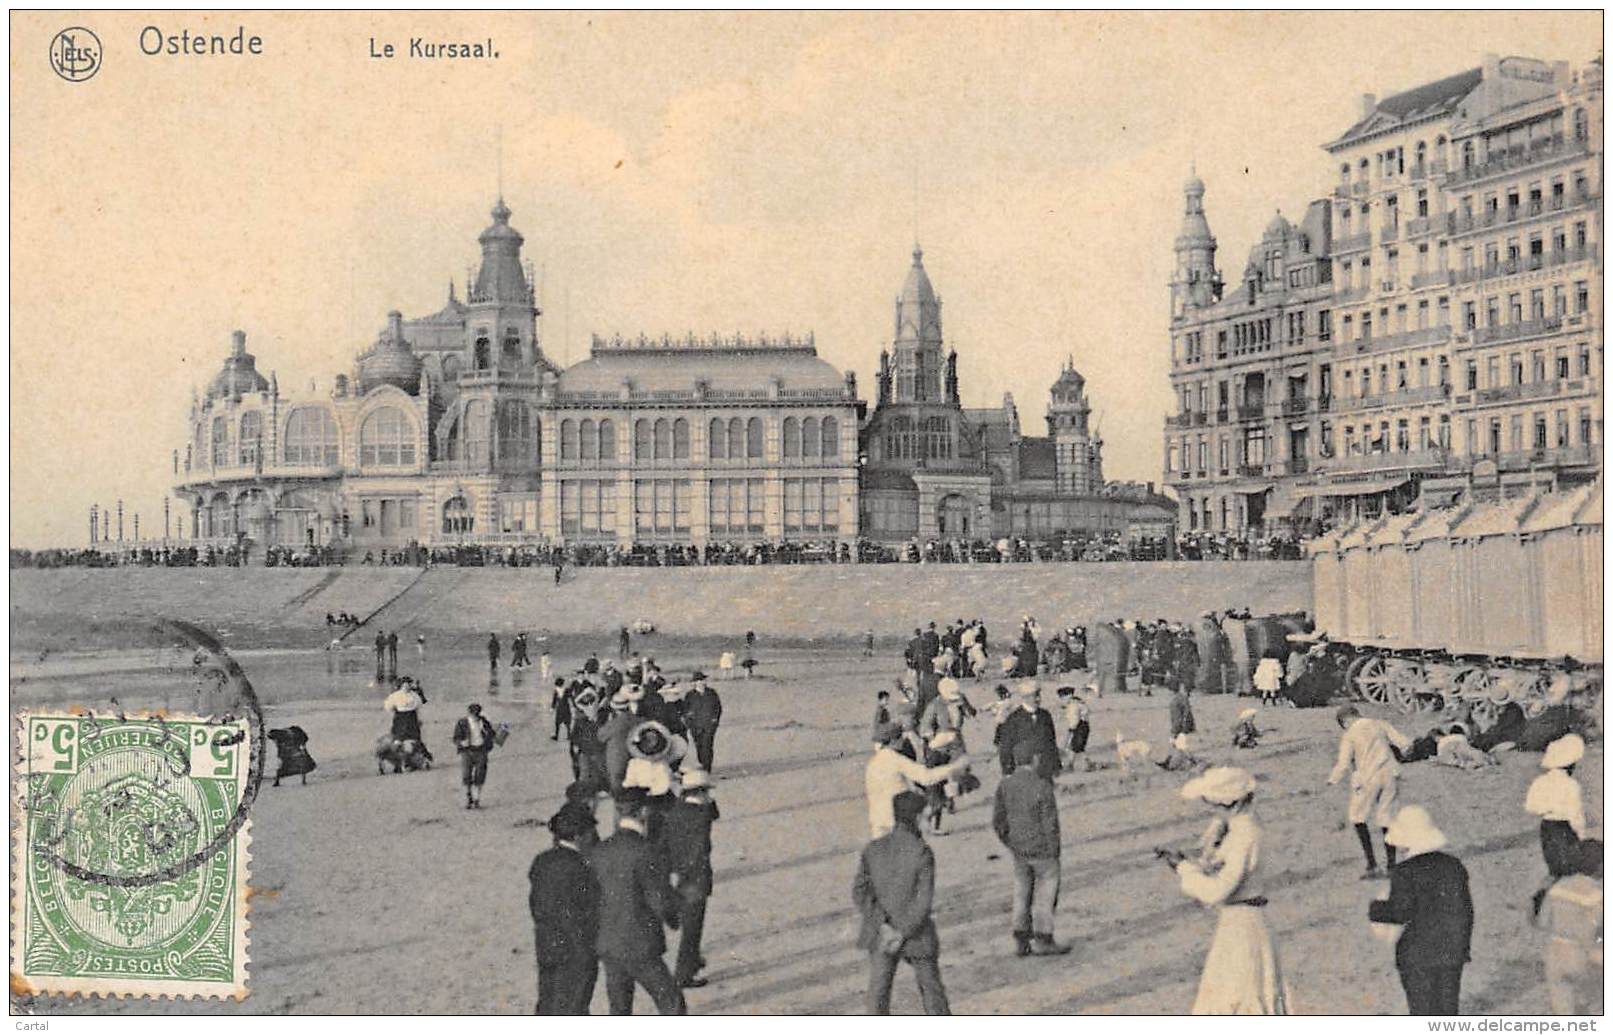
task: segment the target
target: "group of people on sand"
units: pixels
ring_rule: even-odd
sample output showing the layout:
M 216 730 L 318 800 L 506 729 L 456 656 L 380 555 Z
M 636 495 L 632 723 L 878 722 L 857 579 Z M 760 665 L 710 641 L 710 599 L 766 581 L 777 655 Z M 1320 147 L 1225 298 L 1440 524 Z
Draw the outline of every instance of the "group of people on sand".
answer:
M 1058 688 L 1063 735 L 1034 678 L 996 686 L 996 699 L 976 707 L 958 679 L 980 674 L 948 652 L 948 641 L 977 624 L 958 622 L 945 631 L 918 629 L 903 656 L 909 671 L 892 689 L 877 692 L 872 733 L 874 749 L 864 769 L 870 835 L 852 893 L 863 920 L 858 944 L 869 953 L 868 1010 L 887 1013 L 896 963 L 910 963 L 926 1013 L 949 1013 L 932 910 L 936 863 L 923 835 L 944 835 L 943 817 L 955 811 L 958 796 L 981 786 L 963 742 L 967 719 L 989 716 L 1001 776 L 993 797 L 993 831 L 1008 850 L 1016 879 L 1011 931 L 1020 956 L 1061 955 L 1068 950 L 1052 937 L 1059 891 L 1058 802 L 1053 780 L 1083 757 L 1092 733 L 1092 706 L 1107 690 L 1102 681 Z M 1459 1013 L 1462 971 L 1471 957 L 1474 904 L 1467 871 L 1427 806 L 1397 803 L 1401 767 L 1423 759 L 1458 768 L 1493 768 L 1508 750 L 1543 751 L 1543 774 L 1531 787 L 1523 808 L 1538 817 L 1546 878 L 1531 900 L 1536 923 L 1549 932 L 1545 969 L 1554 1012 L 1575 1013 L 1596 1002 L 1601 963 L 1601 841 L 1587 837 L 1581 790 L 1572 773 L 1585 751 L 1573 711 L 1562 701 L 1541 706 L 1508 705 L 1481 724 L 1466 712 L 1414 739 L 1351 704 L 1337 712 L 1341 741 L 1329 784 L 1350 780 L 1346 812 L 1366 860 L 1363 879 L 1389 881 L 1363 918 L 1380 938 L 1396 943 L 1395 962 L 1411 1014 Z M 1217 911 L 1219 919 L 1192 1008 L 1194 1013 L 1289 1013 L 1292 1000 L 1265 912 L 1268 902 L 1260 865 L 1267 838 L 1254 807 L 1259 783 L 1248 768 L 1202 762 L 1191 696 L 1205 674 L 1186 644 L 1198 642 L 1186 627 L 1159 622 L 1136 633 L 1146 684 L 1170 686 L 1169 739 L 1164 753 L 1115 735 L 1122 768 L 1132 747 L 1161 767 L 1190 773 L 1181 795 L 1210 809 L 1212 821 L 1192 849 L 1161 848 L 1155 854 L 1174 871 L 1183 895 Z M 1250 682 L 1263 707 L 1281 703 L 1290 667 L 1275 657 L 1257 659 Z M 1261 706 L 1239 710 L 1229 740 L 1233 750 L 1257 750 L 1262 737 Z M 1016 642 L 1015 659 L 1034 656 L 1039 629 L 1027 614 Z M 1310 635 L 1288 637 L 1301 664 L 1327 646 Z M 1385 867 L 1379 868 L 1374 833 L 1383 843 Z

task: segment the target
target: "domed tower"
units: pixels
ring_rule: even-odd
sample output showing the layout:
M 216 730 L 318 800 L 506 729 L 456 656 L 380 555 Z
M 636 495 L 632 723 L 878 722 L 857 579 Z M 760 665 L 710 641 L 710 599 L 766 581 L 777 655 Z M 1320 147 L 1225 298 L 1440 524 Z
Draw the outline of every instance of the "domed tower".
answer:
M 207 401 L 232 399 L 255 392 L 268 392 L 270 384 L 255 368 L 255 356 L 245 350 L 246 333 L 240 329 L 232 333 L 232 348 L 220 371 L 209 384 L 206 394 Z
M 1084 393 L 1084 378 L 1074 367 L 1072 358 L 1068 358 L 1051 391 L 1047 417 L 1049 433 L 1055 443 L 1056 491 L 1061 494 L 1082 495 L 1096 494 L 1104 483 L 1101 454 L 1101 443 L 1093 439 L 1089 432 L 1090 404 Z
M 535 366 L 553 369 L 542 353 L 538 338 L 537 318 L 540 314 L 530 273 L 522 264 L 521 251 L 525 238 L 509 224 L 511 212 L 500 196 L 491 212 L 493 222 L 478 236 L 482 261 L 469 292 L 466 314 L 466 350 L 464 368 L 468 370 L 492 370 L 529 371 Z
M 915 245 L 913 260 L 901 293 L 895 304 L 895 333 L 892 352 L 892 400 L 899 403 L 957 403 L 956 398 L 948 398 L 941 318 L 941 303 L 922 264 L 922 249 Z
M 1222 283 L 1215 267 L 1216 241 L 1210 230 L 1203 208 L 1204 182 L 1194 174 L 1184 184 L 1185 210 L 1183 222 L 1174 246 L 1176 260 L 1174 277 L 1171 283 L 1172 318 L 1181 318 L 1188 309 L 1212 304 L 1221 297 Z
M 398 387 L 412 395 L 418 390 L 421 376 L 421 360 L 411 349 L 403 334 L 403 319 L 401 313 L 395 310 L 388 314 L 388 325 L 371 348 L 359 356 L 357 365 L 360 395 L 379 385 L 388 384 Z

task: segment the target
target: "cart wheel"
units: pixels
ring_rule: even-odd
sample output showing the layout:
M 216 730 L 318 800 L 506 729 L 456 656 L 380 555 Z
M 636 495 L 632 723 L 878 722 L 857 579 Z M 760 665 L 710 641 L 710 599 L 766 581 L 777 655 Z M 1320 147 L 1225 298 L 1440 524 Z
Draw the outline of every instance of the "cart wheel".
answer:
M 1346 678 L 1358 698 L 1375 704 L 1386 705 L 1391 703 L 1395 680 L 1386 659 L 1373 654 L 1357 662 Z
M 1491 690 L 1494 680 L 1488 670 L 1480 667 L 1473 667 L 1462 670 L 1453 679 L 1454 696 L 1477 705 L 1478 701 L 1488 701 L 1491 697 Z

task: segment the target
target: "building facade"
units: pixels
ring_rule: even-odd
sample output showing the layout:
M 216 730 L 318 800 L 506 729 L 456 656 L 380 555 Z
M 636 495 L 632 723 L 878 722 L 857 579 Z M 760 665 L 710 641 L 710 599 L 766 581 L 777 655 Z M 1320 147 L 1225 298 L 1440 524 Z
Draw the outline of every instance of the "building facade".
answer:
M 522 239 L 501 199 L 479 239 L 482 259 L 462 301 L 452 283 L 443 309 L 415 320 L 393 311 L 373 343 L 323 397 L 292 399 L 260 372 L 239 331 L 218 375 L 192 403 L 186 448 L 174 454 L 175 490 L 196 539 L 294 547 L 338 545 L 363 551 L 442 543 L 674 545 L 761 542 L 848 543 L 866 535 L 882 539 L 985 538 L 1080 527 L 1125 529 L 1131 511 L 1151 528 L 1172 516 L 1169 501 L 1136 488 L 1103 483 L 1100 442 L 1088 434 L 1084 384 L 1072 366 L 1056 382 L 1049 411 L 1050 438 L 1023 438 L 1011 398 L 1000 409 L 964 410 L 958 399 L 955 356 L 942 354 L 940 307 L 917 252 L 897 310 L 895 347 L 881 362 L 880 407 L 866 426 L 854 373 L 838 371 L 818 356 L 814 336 L 594 336 L 589 358 L 561 371 L 544 355 L 532 274 L 521 260 Z
M 1360 120 L 1325 146 L 1339 177 L 1330 197 L 1311 204 L 1300 230 L 1303 260 L 1295 271 L 1275 244 L 1286 232 L 1278 219 L 1268 229 L 1235 293 L 1222 292 L 1198 180 L 1191 180 L 1172 289 L 1172 382 L 1181 407 L 1166 423 L 1166 480 L 1185 504 L 1184 527 L 1228 531 L 1276 527 L 1348 511 L 1371 513 L 1424 497 L 1439 503 L 1463 491 L 1502 492 L 1523 485 L 1580 481 L 1600 472 L 1602 353 L 1601 315 L 1601 65 L 1598 59 L 1575 74 L 1567 64 L 1488 56 L 1480 67 L 1383 99 L 1364 97 Z

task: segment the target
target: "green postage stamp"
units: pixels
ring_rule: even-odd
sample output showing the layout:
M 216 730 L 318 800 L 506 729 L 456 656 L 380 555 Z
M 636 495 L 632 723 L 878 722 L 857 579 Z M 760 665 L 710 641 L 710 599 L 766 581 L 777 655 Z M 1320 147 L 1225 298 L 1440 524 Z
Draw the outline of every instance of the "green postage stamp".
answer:
M 250 730 L 245 719 L 211 720 L 188 716 L 110 717 L 74 712 L 20 715 L 13 833 L 11 977 L 12 993 L 245 998 L 249 832 L 245 813 L 252 776 Z

